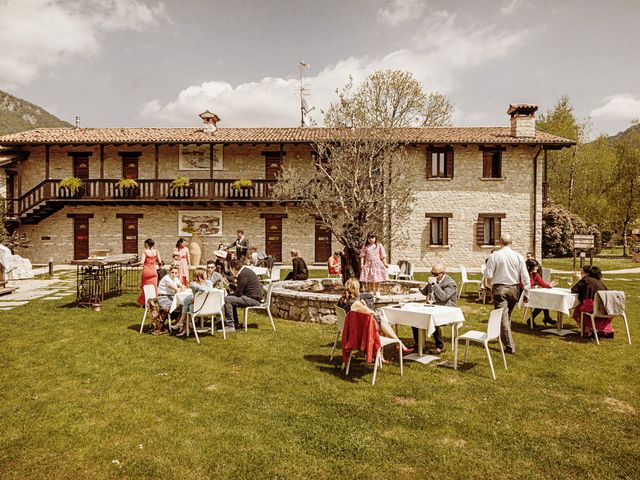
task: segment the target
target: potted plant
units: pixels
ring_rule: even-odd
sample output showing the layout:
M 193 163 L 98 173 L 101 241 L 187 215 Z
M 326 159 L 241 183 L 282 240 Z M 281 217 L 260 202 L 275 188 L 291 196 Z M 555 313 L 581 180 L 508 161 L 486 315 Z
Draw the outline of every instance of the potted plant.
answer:
M 190 183 L 190 179 L 187 177 L 179 177 L 174 179 L 171 183 L 170 188 L 170 197 L 190 197 L 194 191 L 193 187 Z
M 243 190 L 244 189 L 250 189 L 254 186 L 252 180 L 248 179 L 238 179 L 231 184 L 231 188 L 237 191 Z
M 116 187 L 120 190 L 120 196 L 124 198 L 133 198 L 138 196 L 139 192 L 139 184 L 133 179 L 124 178 L 119 180 Z
M 59 192 L 59 196 L 70 198 L 76 198 L 80 197 L 84 188 L 84 183 L 80 178 L 72 176 L 68 176 L 60 181 L 58 184 Z

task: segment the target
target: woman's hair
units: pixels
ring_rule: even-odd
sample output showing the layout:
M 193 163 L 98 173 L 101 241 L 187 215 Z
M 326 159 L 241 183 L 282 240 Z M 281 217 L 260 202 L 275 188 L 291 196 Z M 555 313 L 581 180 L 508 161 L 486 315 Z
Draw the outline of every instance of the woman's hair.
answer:
M 339 301 L 341 303 L 346 303 L 352 299 L 357 300 L 360 295 L 360 283 L 356 278 L 352 277 L 347 280 L 344 286 L 344 290 L 342 295 Z
M 176 264 L 172 264 L 169 270 L 169 272 L 173 271 L 174 270 L 178 270 L 179 272 L 179 266 Z
M 177 240 L 176 244 L 176 248 L 180 248 L 180 246 L 183 242 L 184 243 L 186 244 L 186 240 L 184 238 L 181 237 Z
M 336 251 L 332 254 L 335 256 L 340 256 L 341 252 L 340 251 Z
M 205 269 L 201 267 L 197 267 L 194 271 L 193 277 L 193 281 L 199 284 L 203 284 L 205 283 L 207 279 L 206 274 L 206 270 Z
M 291 255 L 295 257 L 299 257 L 300 255 L 300 250 L 296 248 L 292 248 L 294 249 L 291 249 Z
M 229 265 L 232 270 L 239 272 L 241 270 L 244 265 L 242 262 L 236 259 L 234 259 L 230 261 Z
M 528 260 L 525 262 L 526 266 L 526 267 L 529 273 L 531 273 L 536 270 L 536 262 L 533 260 Z
M 151 238 L 149 238 L 145 240 L 144 243 L 146 245 L 150 248 L 153 248 L 155 245 L 155 241 Z
M 588 267 L 585 266 L 586 268 L 585 272 L 590 276 L 595 279 L 600 280 L 602 277 L 602 273 L 600 268 L 596 266 L 592 266 Z

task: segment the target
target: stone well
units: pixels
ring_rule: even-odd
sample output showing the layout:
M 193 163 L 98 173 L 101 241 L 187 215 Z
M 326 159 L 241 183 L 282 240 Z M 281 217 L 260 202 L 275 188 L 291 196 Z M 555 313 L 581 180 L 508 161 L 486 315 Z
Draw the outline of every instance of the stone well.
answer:
M 336 323 L 335 307 L 340 297 L 338 294 L 323 293 L 326 287 L 333 285 L 341 285 L 341 280 L 336 278 L 327 279 L 312 279 L 305 281 L 284 281 L 274 283 L 272 288 L 271 311 L 273 315 L 281 318 L 306 322 L 332 324 Z M 395 284 L 392 294 L 384 295 L 374 301 L 376 308 L 399 303 L 401 301 L 410 302 L 423 302 L 426 297 L 416 290 L 419 286 L 420 282 L 396 280 L 384 284 Z M 410 293 L 401 293 L 399 290 L 408 288 L 413 289 Z

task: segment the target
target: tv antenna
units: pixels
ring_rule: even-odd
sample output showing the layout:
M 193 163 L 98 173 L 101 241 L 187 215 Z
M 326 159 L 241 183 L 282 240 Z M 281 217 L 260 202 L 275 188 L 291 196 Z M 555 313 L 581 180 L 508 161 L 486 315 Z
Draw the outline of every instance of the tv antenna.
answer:
M 309 69 L 310 65 L 303 60 L 299 62 L 300 78 L 299 92 L 300 98 L 301 124 L 300 126 L 303 127 L 307 126 L 306 117 L 309 113 L 315 109 L 315 107 L 309 108 L 309 107 L 306 101 L 305 96 L 310 95 L 310 91 L 309 86 L 304 84 L 304 70 Z

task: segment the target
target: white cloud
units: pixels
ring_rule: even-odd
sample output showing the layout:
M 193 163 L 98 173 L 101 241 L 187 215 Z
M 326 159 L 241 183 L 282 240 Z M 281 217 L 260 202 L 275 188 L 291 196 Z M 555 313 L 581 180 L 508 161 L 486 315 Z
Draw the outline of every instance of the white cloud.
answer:
M 503 6 L 502 8 L 501 6 L 500 12 L 504 15 L 510 15 L 514 13 L 520 6 L 524 4 L 524 0 L 507 0 Z
M 166 16 L 163 2 L 150 6 L 144 2 L 136 0 L 91 0 L 82 2 L 55 0 L 0 0 L 0 80 L 0 84 L 6 88 L 30 82 L 36 79 L 40 70 L 44 67 L 50 67 L 76 56 L 91 56 L 100 50 L 99 36 L 101 32 L 126 29 L 131 30 L 140 30 L 153 25 Z
M 515 32 L 498 30 L 493 26 L 483 26 L 478 28 L 457 26 L 455 16 L 446 12 L 437 12 L 422 21 L 416 31 L 429 33 L 414 36 L 408 35 L 408 47 L 377 57 L 351 57 L 327 66 L 315 75 L 306 79 L 312 95 L 307 99 L 310 106 L 316 106 L 313 116 L 319 120 L 322 116 L 319 110 L 326 109 L 335 96 L 335 89 L 346 84 L 351 75 L 356 84 L 375 71 L 381 69 L 401 69 L 411 71 L 416 78 L 422 82 L 426 91 L 437 91 L 447 94 L 455 87 L 457 73 L 511 53 L 525 41 L 529 33 L 526 29 Z M 217 80 L 188 87 L 181 91 L 174 100 L 165 103 L 155 98 L 144 105 L 141 116 L 156 125 L 164 123 L 175 125 L 198 125 L 200 121 L 196 114 L 208 109 L 218 114 L 222 120 L 222 126 L 231 127 L 272 126 L 295 126 L 299 124 L 300 113 L 297 92 L 298 83 L 296 79 L 272 78 L 268 77 L 256 82 L 241 83 L 235 87 L 223 81 Z
M 377 12 L 378 21 L 392 26 L 396 26 L 409 20 L 413 19 L 417 19 L 421 17 L 424 11 L 426 4 L 425 0 L 391 0 L 387 7 L 381 7 Z
M 606 97 L 603 100 L 603 105 L 591 110 L 590 115 L 593 119 L 601 119 L 607 121 L 622 121 L 629 122 L 636 118 L 640 118 L 640 96 L 625 93 Z

